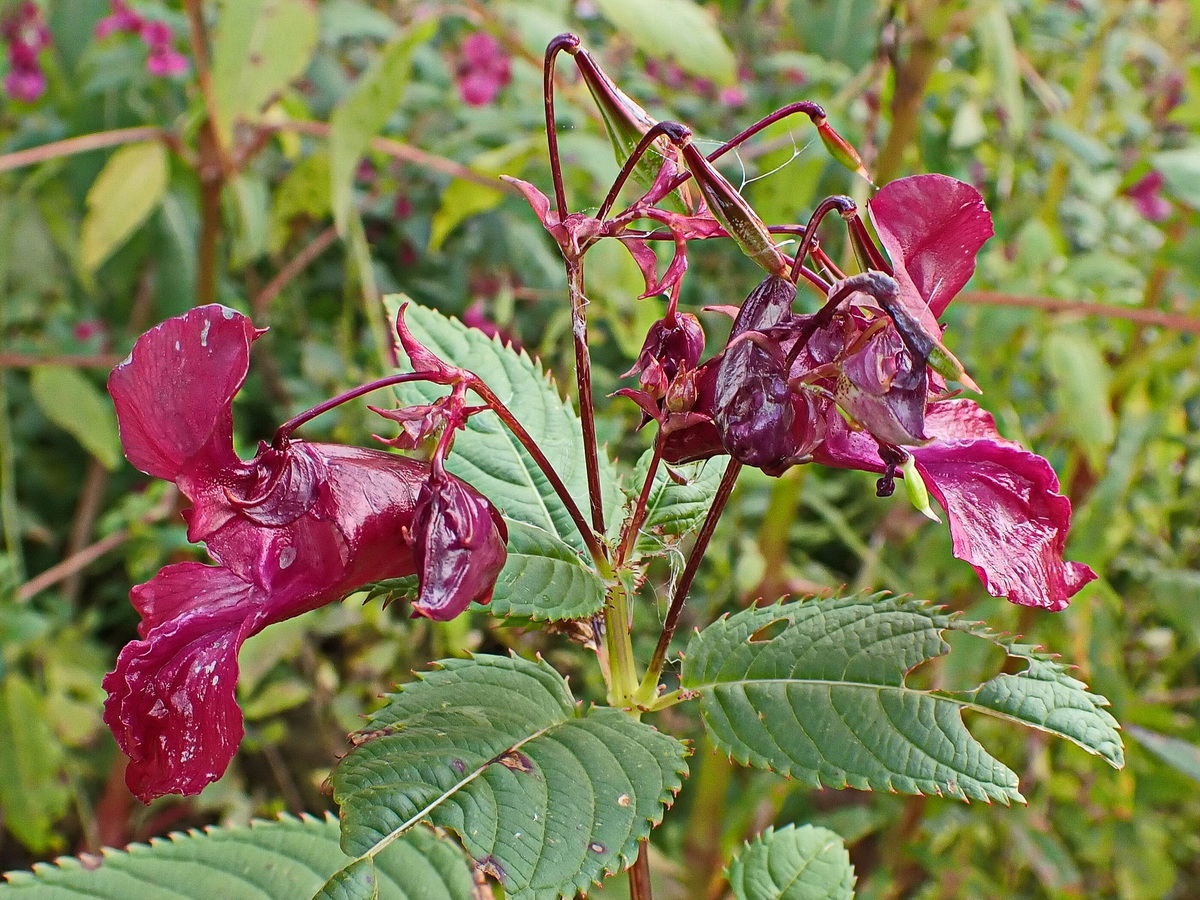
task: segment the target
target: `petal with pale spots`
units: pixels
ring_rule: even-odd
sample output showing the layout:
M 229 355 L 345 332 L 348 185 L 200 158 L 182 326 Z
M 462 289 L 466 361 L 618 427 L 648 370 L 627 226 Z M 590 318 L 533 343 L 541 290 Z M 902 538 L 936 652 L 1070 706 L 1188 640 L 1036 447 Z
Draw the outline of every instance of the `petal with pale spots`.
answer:
M 103 686 L 109 695 L 103 716 L 124 752 L 130 757 L 125 780 L 131 792 L 145 803 L 166 793 L 195 794 L 224 773 L 243 736 L 242 714 L 236 701 L 237 653 L 243 641 L 265 624 L 259 617 L 247 615 L 246 607 L 263 603 L 260 589 L 223 568 L 183 562 L 165 568 L 140 589 L 139 609 L 155 611 L 155 623 L 142 640 L 130 642 L 120 653 L 114 671 L 105 676 Z M 173 609 L 181 614 L 163 621 L 167 609 Z
M 149 475 L 171 480 L 186 472 L 235 468 L 239 463 L 232 446 L 232 401 L 247 375 L 250 344 L 259 334 L 248 318 L 231 309 L 215 304 L 197 308 L 164 322 L 139 337 L 129 357 L 112 371 L 107 385 L 116 407 L 122 444 L 129 462 Z

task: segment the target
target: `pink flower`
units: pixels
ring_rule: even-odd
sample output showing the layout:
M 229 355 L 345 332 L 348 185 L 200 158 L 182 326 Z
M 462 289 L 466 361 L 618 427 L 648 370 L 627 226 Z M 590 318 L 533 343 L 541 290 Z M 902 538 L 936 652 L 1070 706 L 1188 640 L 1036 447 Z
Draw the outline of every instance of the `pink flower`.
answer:
M 1139 214 L 1151 222 L 1160 222 L 1166 220 L 1173 211 L 1172 205 L 1163 195 L 1164 178 L 1158 170 L 1152 170 L 1132 185 L 1125 189 L 1124 193 L 1131 199 Z
M 456 78 L 462 100 L 470 106 L 479 106 L 491 104 L 504 86 L 511 82 L 511 62 L 496 39 L 486 32 L 476 32 L 467 37 L 461 48 L 461 58 Z
M 95 32 L 96 39 L 104 39 L 115 33 L 136 33 L 141 29 L 144 19 L 138 14 L 131 10 L 125 0 L 112 0 L 111 7 L 111 14 L 100 21 L 97 25 Z
M 185 74 L 189 68 L 188 58 L 168 45 L 153 47 L 147 57 L 147 70 L 153 75 L 160 77 L 165 77 Z
M 924 422 L 932 441 L 909 450 L 930 493 L 947 512 L 955 556 L 970 563 L 989 593 L 1022 605 L 1057 611 L 1066 607 L 1070 597 L 1097 576 L 1088 566 L 1062 559 L 1071 515 L 1071 501 L 1058 493 L 1060 483 L 1047 460 L 998 435 L 991 415 L 967 399 L 931 403 Z M 832 410 L 827 417 L 828 435 L 814 455 L 817 462 L 828 466 L 886 472 L 877 444 L 867 433 L 851 431 L 839 414 Z
M 145 802 L 166 793 L 194 794 L 225 771 L 243 735 L 242 715 L 235 698 L 238 648 L 266 626 L 338 600 L 362 584 L 417 573 L 423 597 L 437 597 L 437 606 L 419 611 L 436 618 L 451 618 L 494 585 L 497 555 L 503 565 L 503 547 L 488 546 L 488 584 L 472 569 L 473 592 L 463 590 L 462 556 L 448 556 L 457 533 L 445 523 L 455 512 L 417 513 L 431 504 L 429 464 L 378 450 L 285 440 L 260 447 L 253 460 L 241 460 L 233 450 L 232 402 L 247 375 L 250 345 L 260 334 L 244 315 L 214 304 L 164 322 L 138 339 L 131 356 L 113 370 L 109 380 L 127 459 L 147 474 L 175 482 L 193 506 L 184 512 L 190 541 L 203 541 L 215 564 L 173 563 L 130 593 L 142 620 L 138 639 L 125 646 L 103 684 L 109 695 L 103 716 L 130 761 L 126 778 L 130 790 Z M 447 488 L 450 506 L 488 503 L 466 484 L 443 473 L 437 487 Z M 442 554 L 441 567 L 420 565 L 412 544 L 422 541 Z M 428 529 L 439 529 L 430 544 Z
M 44 93 L 47 83 L 45 75 L 40 69 L 14 69 L 5 76 L 5 90 L 11 97 L 26 103 L 33 103 Z

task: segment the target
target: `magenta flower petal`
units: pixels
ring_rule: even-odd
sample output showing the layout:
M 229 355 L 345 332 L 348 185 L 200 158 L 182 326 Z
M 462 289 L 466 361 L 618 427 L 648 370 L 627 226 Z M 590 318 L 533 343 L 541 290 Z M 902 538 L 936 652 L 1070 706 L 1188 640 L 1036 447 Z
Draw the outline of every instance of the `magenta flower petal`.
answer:
M 944 175 L 926 174 L 899 179 L 882 187 L 868 204 L 868 211 L 880 240 L 890 256 L 905 305 L 917 315 L 926 306 L 935 320 L 974 273 L 977 252 L 994 233 L 991 218 L 980 194 L 974 187 Z M 919 320 L 928 325 L 929 317 L 919 316 Z
M 109 694 L 103 716 L 130 762 L 125 776 L 129 790 L 145 803 L 167 793 L 194 794 L 224 773 L 243 735 L 242 715 L 236 701 L 237 653 L 244 640 L 266 623 L 246 612 L 263 599 L 261 589 L 236 577 L 229 569 L 192 563 L 169 565 L 146 584 L 134 590 L 135 603 L 152 614 L 154 626 L 146 630 L 144 639 L 129 643 L 120 653 L 115 670 L 104 677 L 103 686 Z
M 489 603 L 497 578 L 507 559 L 507 527 L 498 512 L 486 498 L 465 482 L 447 474 L 438 475 L 435 471 L 418 497 L 413 526 L 413 549 L 419 580 L 419 594 L 414 606 L 415 613 L 440 621 L 452 619 L 466 609 L 471 602 Z
M 925 447 L 908 448 L 930 493 L 947 511 L 955 556 L 972 564 L 990 595 L 1007 597 L 1013 603 L 1056 611 L 1063 609 L 1074 594 L 1097 576 L 1088 566 L 1063 560 L 1071 510 L 1070 500 L 1059 494 L 1058 479 L 1048 461 L 997 435 L 992 417 L 970 400 L 952 400 L 929 405 L 925 426 L 932 439 Z M 816 461 L 826 465 L 880 472 L 885 471 L 875 441 L 864 432 L 851 432 L 837 414 L 830 415 L 827 439 L 815 454 Z
M 246 316 L 220 305 L 207 305 L 161 323 L 138 339 L 130 356 L 112 371 L 107 383 L 116 407 L 122 443 L 130 463 L 147 474 L 169 480 L 193 470 L 217 471 L 240 465 L 232 446 L 232 402 L 248 371 L 250 344 L 259 334 Z

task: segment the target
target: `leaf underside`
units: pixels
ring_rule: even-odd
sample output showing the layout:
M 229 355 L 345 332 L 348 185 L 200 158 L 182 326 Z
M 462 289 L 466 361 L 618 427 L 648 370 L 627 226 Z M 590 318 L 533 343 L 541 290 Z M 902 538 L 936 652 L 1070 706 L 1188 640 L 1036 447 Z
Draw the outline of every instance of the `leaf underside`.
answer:
M 859 594 L 827 600 L 810 600 L 748 609 L 714 623 L 691 639 L 684 658 L 683 687 L 700 692 L 703 719 L 718 746 L 739 762 L 778 772 L 816 786 L 941 795 L 1006 803 L 1023 802 L 1015 773 L 991 756 L 968 732 L 960 716 L 964 708 L 989 713 L 1067 738 L 1118 767 L 1124 762 L 1117 722 L 1105 709 L 1108 700 L 1087 691 L 1063 666 L 1031 646 L 1021 645 L 911 598 Z M 1027 665 L 1019 674 L 1000 674 L 971 691 L 929 691 L 905 686 L 905 675 L 916 666 L 950 650 L 941 633 L 959 630 L 991 641 Z
M 7 883 L 0 884 L 0 898 L 18 900 L 158 900 L 168 897 L 178 900 L 262 900 L 267 897 L 282 900 L 304 900 L 320 889 L 324 880 L 350 862 L 338 845 L 338 823 L 331 817 L 320 819 L 306 816 L 301 819 L 286 817 L 274 822 L 254 822 L 249 828 L 213 829 L 176 834 L 122 851 L 105 850 L 100 857 L 63 858 L 52 864 L 38 864 L 32 872 L 6 873 Z M 459 847 L 425 829 L 415 829 L 374 858 L 375 885 L 380 900 L 473 900 L 473 875 Z
M 851 900 L 854 894 L 855 874 L 841 837 L 828 829 L 809 825 L 798 827 L 790 825 L 780 829 L 769 828 L 747 845 L 728 867 L 727 874 L 731 890 L 737 900 Z
M 529 356 L 435 311 L 410 302 L 406 312 L 406 323 L 416 338 L 440 358 L 478 374 L 518 419 L 554 466 L 580 510 L 588 508 L 581 425 L 573 409 L 559 395 L 554 383 Z M 488 497 L 506 517 L 538 527 L 582 553 L 584 544 L 566 509 L 528 452 L 491 411 L 472 416 L 465 430 L 458 433 L 446 467 Z M 612 461 L 600 452 L 600 474 L 606 517 L 610 521 L 619 514 L 620 494 Z M 398 385 L 395 392 L 402 405 L 424 404 L 446 394 L 446 388 L 426 383 Z M 395 294 L 384 299 L 389 320 L 393 322 L 404 297 Z M 403 369 L 411 371 L 402 349 L 398 349 Z
M 343 823 L 343 849 L 356 856 L 369 852 L 380 840 L 412 819 L 424 819 L 458 834 L 478 867 L 503 883 L 507 896 L 519 900 L 568 897 L 633 862 L 638 844 L 660 820 L 686 774 L 686 745 L 613 708 L 594 708 L 582 716 L 565 682 L 548 664 L 513 657 L 480 656 L 467 660 L 446 660 L 415 683 L 403 687 L 354 739 L 357 745 L 336 767 L 330 778 Z

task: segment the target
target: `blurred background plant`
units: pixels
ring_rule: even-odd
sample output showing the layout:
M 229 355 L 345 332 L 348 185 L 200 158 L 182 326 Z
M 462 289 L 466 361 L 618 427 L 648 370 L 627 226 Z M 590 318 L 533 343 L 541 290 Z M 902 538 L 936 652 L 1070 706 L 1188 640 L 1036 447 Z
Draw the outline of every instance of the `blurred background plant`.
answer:
M 123 787 L 123 759 L 101 721 L 101 678 L 137 625 L 127 590 L 169 561 L 197 557 L 185 540 L 174 490 L 150 483 L 122 460 L 103 378 L 145 328 L 200 302 L 222 301 L 268 326 L 236 415 L 244 452 L 290 414 L 391 367 L 379 295 L 395 291 L 518 341 L 569 381 L 569 313 L 557 251 L 523 201 L 495 178 L 503 172 L 549 187 L 541 104 L 541 53 L 550 36 L 580 32 L 625 90 L 657 116 L 689 122 L 700 140 L 718 142 L 774 108 L 801 97 L 819 101 L 861 152 L 877 184 L 911 172 L 940 171 L 977 185 L 997 222 L 972 286 L 949 310 L 947 341 L 979 382 L 1003 432 L 1052 459 L 1077 510 L 1069 555 L 1102 573 L 1062 614 L 1040 614 L 988 598 L 967 565 L 951 559 L 946 530 L 927 525 L 902 499 L 875 500 L 867 474 L 798 468 L 777 480 L 745 474 L 702 569 L 695 620 L 783 594 L 902 586 L 1066 654 L 1128 728 L 1128 767 L 1115 773 L 1063 743 L 971 722 L 1023 777 L 1029 810 L 975 807 L 938 799 L 808 790 L 767 774 L 735 769 L 700 743 L 678 810 L 655 835 L 662 897 L 722 897 L 721 866 L 736 843 L 770 823 L 817 822 L 846 836 L 864 897 L 1190 898 L 1200 893 L 1200 276 L 1200 3 L 1195 0 L 717 0 L 513 0 L 439 3 L 408 0 L 112 0 L 0 0 L 0 36 L 6 47 L 0 130 L 0 869 L 209 822 L 330 807 L 320 783 L 378 693 L 428 660 L 480 648 L 544 654 L 586 694 L 600 687 L 565 638 L 495 626 L 483 615 L 438 625 L 355 600 L 282 624 L 244 650 L 240 688 L 249 734 L 229 775 L 196 798 L 138 806 Z M 828 160 L 805 125 L 780 123 L 756 138 L 724 167 L 768 222 L 800 222 L 826 193 L 868 190 Z M 659 311 L 621 248 L 600 246 L 588 256 L 597 392 L 614 391 Z M 600 201 L 619 168 L 585 88 L 563 65 L 559 94 L 569 194 Z M 684 307 L 738 302 L 758 277 L 733 246 L 695 246 Z M 364 406 L 349 406 L 307 427 L 309 437 L 365 444 L 372 427 Z M 615 405 L 598 428 L 622 459 L 641 453 L 633 404 Z M 964 651 L 919 673 L 931 684 L 966 682 L 997 663 Z

